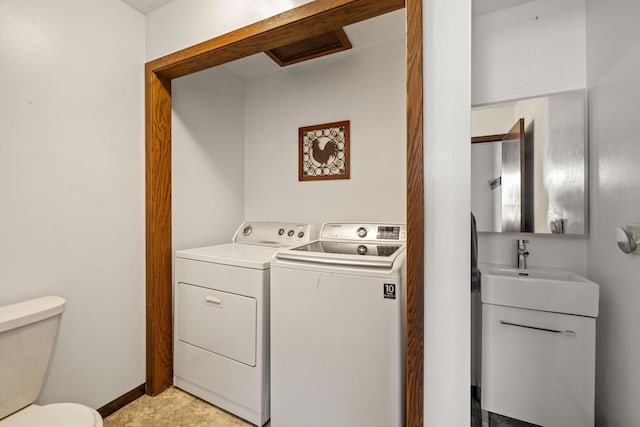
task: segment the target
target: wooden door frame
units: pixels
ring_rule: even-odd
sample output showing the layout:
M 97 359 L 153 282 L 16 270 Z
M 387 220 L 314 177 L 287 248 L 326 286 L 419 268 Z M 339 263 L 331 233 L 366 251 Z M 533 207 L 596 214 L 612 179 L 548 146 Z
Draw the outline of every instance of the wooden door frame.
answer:
M 317 0 L 278 15 L 149 62 L 145 65 L 145 107 L 146 243 L 146 393 L 154 396 L 171 386 L 173 381 L 172 251 L 171 194 L 171 80 L 247 56 L 330 31 L 406 7 L 407 25 L 407 92 L 406 96 L 407 122 L 407 322 L 406 349 L 406 426 L 423 426 L 423 411 L 424 263 L 423 100 L 422 65 L 422 0 L 322 0 Z

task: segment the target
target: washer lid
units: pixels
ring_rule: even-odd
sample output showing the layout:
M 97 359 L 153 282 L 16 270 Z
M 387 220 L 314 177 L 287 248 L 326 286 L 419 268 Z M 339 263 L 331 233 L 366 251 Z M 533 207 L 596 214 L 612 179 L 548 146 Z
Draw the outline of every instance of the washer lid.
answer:
M 269 269 L 271 258 L 280 249 L 275 247 L 261 246 L 232 243 L 219 245 L 178 251 L 176 251 L 176 258 L 188 259 L 220 264 L 263 270 Z
M 293 248 L 290 250 L 303 252 L 354 255 L 365 256 L 390 257 L 399 250 L 401 249 L 402 245 L 374 244 L 363 244 L 355 242 L 322 241 L 318 240 L 311 243 Z
M 59 403 L 40 406 L 32 405 L 0 421 L 0 427 L 32 427 L 36 426 L 59 427 L 93 427 L 100 426 L 103 424 L 98 422 L 99 416 L 96 411 L 83 405 L 72 403 Z
M 353 267 L 392 269 L 396 260 L 403 252 L 405 248 L 404 244 L 393 245 L 375 244 L 364 244 L 349 242 L 321 241 L 322 240 L 298 247 L 279 251 L 276 255 L 276 259 L 313 264 L 321 264 L 336 265 Z

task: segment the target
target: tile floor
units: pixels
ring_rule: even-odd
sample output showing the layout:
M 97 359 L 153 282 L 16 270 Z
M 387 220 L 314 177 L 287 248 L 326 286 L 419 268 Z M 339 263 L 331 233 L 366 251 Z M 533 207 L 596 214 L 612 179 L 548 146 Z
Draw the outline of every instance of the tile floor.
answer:
M 176 388 L 172 387 L 155 397 L 143 396 L 130 404 L 109 416 L 104 421 L 104 427 L 249 427 L 253 425 L 235 416 Z M 490 427 L 535 427 L 534 425 L 495 414 L 490 414 Z M 481 427 L 481 412 L 478 400 L 472 397 L 472 414 L 471 427 Z M 271 426 L 268 422 L 266 427 Z
M 489 419 L 490 427 L 539 427 L 539 426 L 522 421 L 497 414 L 489 413 Z M 471 427 L 482 427 L 481 407 L 478 399 L 472 392 L 471 403 L 472 410 L 471 423 Z
M 172 387 L 155 397 L 143 396 L 130 404 L 109 416 L 104 421 L 104 427 L 245 427 L 254 426 L 239 418 L 178 389 Z

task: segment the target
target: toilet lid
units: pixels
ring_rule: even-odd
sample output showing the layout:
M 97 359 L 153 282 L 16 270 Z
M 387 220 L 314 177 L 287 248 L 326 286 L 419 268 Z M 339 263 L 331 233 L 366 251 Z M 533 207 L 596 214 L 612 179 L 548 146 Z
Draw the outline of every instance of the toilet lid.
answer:
M 40 406 L 32 405 L 0 421 L 0 427 L 34 427 L 38 426 L 55 427 L 101 427 L 102 423 L 99 414 L 92 409 L 83 405 L 72 403 L 59 403 Z

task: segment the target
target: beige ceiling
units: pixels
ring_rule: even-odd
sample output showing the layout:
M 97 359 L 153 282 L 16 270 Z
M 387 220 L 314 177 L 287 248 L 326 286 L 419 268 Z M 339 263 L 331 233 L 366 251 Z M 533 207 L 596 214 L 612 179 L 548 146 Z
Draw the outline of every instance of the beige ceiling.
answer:
M 480 15 L 515 6 L 525 3 L 530 2 L 535 0 L 472 0 L 473 6 L 473 16 Z M 139 11 L 146 14 L 155 10 L 174 0 L 120 0 Z
M 367 47 L 386 42 L 390 40 L 403 37 L 405 25 L 404 11 L 401 10 L 345 27 L 345 30 L 355 49 Z M 223 65 L 228 71 L 242 79 L 248 80 L 277 71 L 281 68 L 272 60 L 262 53 L 237 60 Z M 483 15 L 536 0 L 473 0 L 473 15 Z M 145 14 L 164 6 L 174 0 L 120 0 Z M 303 68 L 311 65 L 302 63 L 291 66 Z M 267 0 L 254 0 L 258 2 Z
M 163 6 L 168 3 L 174 0 L 120 0 L 144 14 L 146 14 L 153 11 Z

